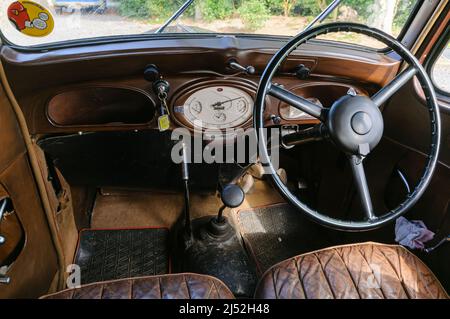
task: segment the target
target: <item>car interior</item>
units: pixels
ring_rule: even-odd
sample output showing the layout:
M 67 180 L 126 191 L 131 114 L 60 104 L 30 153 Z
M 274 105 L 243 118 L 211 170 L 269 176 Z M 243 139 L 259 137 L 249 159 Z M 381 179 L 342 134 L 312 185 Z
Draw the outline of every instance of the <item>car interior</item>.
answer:
M 449 299 L 450 283 L 450 89 L 437 85 L 433 73 L 441 56 L 450 57 L 449 1 L 418 1 L 398 37 L 366 24 L 346 21 L 324 21 L 335 1 L 309 26 L 293 37 L 234 33 L 171 32 L 91 38 L 27 45 L 15 43 L 1 25 L 0 57 L 0 298 L 91 299 L 360 299 Z M 399 244 L 399 222 L 427 226 L 428 241 L 413 240 L 417 249 Z M 356 33 L 383 44 L 378 48 L 326 39 L 336 33 Z M 187 1 L 171 18 L 177 19 L 193 1 Z M 248 146 L 253 143 L 258 147 L 256 156 Z M 449 66 L 443 80 L 450 81 Z

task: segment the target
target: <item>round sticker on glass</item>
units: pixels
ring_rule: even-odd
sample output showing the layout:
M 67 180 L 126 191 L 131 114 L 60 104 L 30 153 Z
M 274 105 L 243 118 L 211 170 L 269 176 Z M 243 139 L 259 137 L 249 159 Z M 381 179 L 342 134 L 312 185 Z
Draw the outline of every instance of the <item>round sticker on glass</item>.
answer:
M 24 0 L 14 2 L 9 5 L 7 14 L 9 20 L 17 30 L 24 34 L 35 37 L 41 37 L 46 36 L 52 32 L 54 27 L 54 21 L 50 11 L 35 2 Z

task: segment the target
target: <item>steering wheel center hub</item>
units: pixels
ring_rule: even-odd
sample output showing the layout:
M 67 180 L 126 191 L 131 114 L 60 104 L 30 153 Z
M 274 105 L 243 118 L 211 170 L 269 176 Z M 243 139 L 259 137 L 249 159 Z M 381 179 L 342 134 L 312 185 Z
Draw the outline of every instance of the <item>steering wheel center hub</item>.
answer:
M 329 112 L 326 124 L 329 130 L 330 135 L 336 144 L 345 152 L 357 155 L 368 155 L 366 154 L 361 154 L 362 150 L 369 151 L 376 147 L 382 137 L 384 126 L 381 112 L 371 99 L 365 96 L 354 96 L 348 95 L 341 98 L 334 103 Z
M 353 131 L 360 135 L 364 135 L 369 133 L 373 126 L 371 118 L 366 112 L 358 112 L 352 116 L 351 124 Z

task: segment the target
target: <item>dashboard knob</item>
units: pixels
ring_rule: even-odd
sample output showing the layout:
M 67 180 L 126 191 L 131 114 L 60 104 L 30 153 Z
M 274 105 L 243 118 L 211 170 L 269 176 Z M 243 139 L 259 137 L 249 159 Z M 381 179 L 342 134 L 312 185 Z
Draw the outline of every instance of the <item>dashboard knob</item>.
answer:
M 154 82 L 160 78 L 160 73 L 159 69 L 156 65 L 152 64 L 151 64 L 147 66 L 146 67 L 144 71 L 144 79 L 150 82 Z
M 311 72 L 310 68 L 309 68 L 302 64 L 300 64 L 294 71 L 297 78 L 303 80 L 309 77 L 309 76 Z
M 251 66 L 247 66 L 246 69 L 246 73 L 250 75 L 254 75 L 256 72 L 256 71 L 255 67 L 250 65 Z
M 246 73 L 246 74 L 253 75 L 257 72 L 256 71 L 255 67 L 250 65 L 246 67 L 241 65 L 235 60 L 233 59 L 228 62 L 228 67 L 234 70 L 235 70 Z

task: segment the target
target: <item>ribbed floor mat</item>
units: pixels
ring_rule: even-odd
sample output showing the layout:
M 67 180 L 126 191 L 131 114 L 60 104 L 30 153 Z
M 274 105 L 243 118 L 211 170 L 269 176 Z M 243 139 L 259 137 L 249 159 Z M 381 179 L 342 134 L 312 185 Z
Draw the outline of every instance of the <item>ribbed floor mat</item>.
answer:
M 108 230 L 84 230 L 80 232 L 80 236 L 77 254 L 74 263 L 79 265 L 81 269 L 81 283 L 83 284 L 132 277 L 166 274 L 169 270 L 168 238 L 169 234 L 168 229 L 160 228 L 153 229 Z
M 326 242 L 318 239 L 320 233 L 324 229 L 303 217 L 301 213 L 288 204 L 279 204 L 271 206 L 238 212 L 239 229 L 246 245 L 255 261 L 260 275 L 273 265 L 288 258 L 326 246 Z

